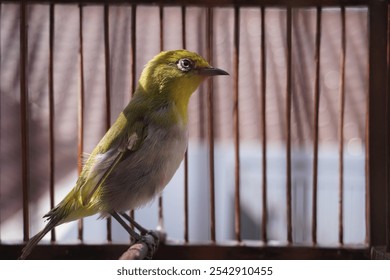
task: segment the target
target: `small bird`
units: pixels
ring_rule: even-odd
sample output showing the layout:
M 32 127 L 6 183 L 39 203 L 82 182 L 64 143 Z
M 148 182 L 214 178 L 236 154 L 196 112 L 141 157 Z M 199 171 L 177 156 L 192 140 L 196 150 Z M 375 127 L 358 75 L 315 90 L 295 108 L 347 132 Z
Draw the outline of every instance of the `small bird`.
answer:
M 132 99 L 89 156 L 74 187 L 62 201 L 44 216 L 48 222 L 44 229 L 31 238 L 22 251 L 20 259 L 25 259 L 41 239 L 51 230 L 58 225 L 99 213 L 101 217 L 113 216 L 137 241 L 141 238 L 135 231 L 131 230 L 119 215 L 125 218 L 145 235 L 145 230 L 128 216 L 125 211 L 136 209 L 146 204 L 159 194 L 171 179 L 182 161 L 188 142 L 188 104 L 191 95 L 207 77 L 218 75 L 229 75 L 223 70 L 211 67 L 206 60 L 196 53 L 185 50 L 174 50 L 160 53 L 147 63 L 142 73 Z

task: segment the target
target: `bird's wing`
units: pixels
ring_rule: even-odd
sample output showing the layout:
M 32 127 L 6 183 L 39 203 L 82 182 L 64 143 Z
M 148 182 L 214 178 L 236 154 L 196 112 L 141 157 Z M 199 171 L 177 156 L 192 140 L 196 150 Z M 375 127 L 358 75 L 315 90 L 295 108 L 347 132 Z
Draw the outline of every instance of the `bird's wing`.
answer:
M 147 134 L 147 125 L 142 121 L 137 121 L 132 126 L 132 130 L 124 136 L 119 145 L 102 153 L 96 155 L 94 163 L 89 171 L 89 175 L 87 179 L 81 187 L 81 193 L 82 205 L 86 206 L 91 200 L 96 193 L 97 190 L 101 187 L 112 172 L 120 162 L 139 149 L 142 145 Z

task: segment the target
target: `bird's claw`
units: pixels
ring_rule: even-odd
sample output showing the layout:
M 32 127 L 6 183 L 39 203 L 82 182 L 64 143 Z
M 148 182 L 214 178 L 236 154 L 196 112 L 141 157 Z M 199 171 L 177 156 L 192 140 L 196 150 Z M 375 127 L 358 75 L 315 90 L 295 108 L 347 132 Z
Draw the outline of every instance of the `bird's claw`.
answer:
M 146 259 L 152 259 L 152 258 L 156 251 L 158 247 L 159 243 L 159 237 L 157 232 L 149 230 L 143 235 L 142 235 L 140 240 L 139 241 L 144 243 L 147 245 L 148 249 L 148 253 L 146 257 Z

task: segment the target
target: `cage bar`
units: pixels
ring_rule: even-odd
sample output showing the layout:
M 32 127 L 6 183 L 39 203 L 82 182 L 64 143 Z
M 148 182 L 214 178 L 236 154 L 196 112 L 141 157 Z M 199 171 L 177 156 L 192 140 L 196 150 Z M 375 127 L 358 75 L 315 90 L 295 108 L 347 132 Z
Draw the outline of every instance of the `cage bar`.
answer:
M 111 108 L 110 104 L 111 100 L 111 90 L 110 71 L 111 67 L 110 60 L 110 48 L 109 37 L 110 39 L 109 30 L 109 5 L 105 3 L 104 8 L 104 40 L 105 62 L 105 81 L 106 89 L 105 93 L 106 103 L 106 127 L 107 131 L 110 128 L 111 124 Z
M 132 97 L 134 93 L 136 86 L 136 35 L 136 9 L 137 7 L 134 3 L 131 7 L 131 27 L 130 25 L 131 31 L 131 36 L 130 57 L 130 63 L 131 75 L 130 79 L 131 83 L 130 93 L 130 97 Z
M 80 43 L 79 50 L 79 56 L 80 78 L 80 89 L 78 99 L 78 159 L 78 174 L 81 174 L 82 168 L 82 159 L 84 147 L 84 120 L 85 94 L 84 71 L 84 64 L 83 41 L 83 7 L 80 3 L 79 8 L 79 45 Z M 78 226 L 78 239 L 83 242 L 83 219 L 79 219 Z
M 233 83 L 234 81 L 233 90 L 233 129 L 234 139 L 235 161 L 235 235 L 236 241 L 241 242 L 241 218 L 240 195 L 240 155 L 239 122 L 239 57 L 239 47 L 240 17 L 240 10 L 238 6 L 234 6 L 234 37 L 233 60 Z
M 387 123 L 390 123 L 390 100 L 389 96 L 390 92 L 390 8 L 388 4 L 388 11 L 387 38 L 387 103 L 386 101 L 387 109 Z M 387 230 L 386 243 L 386 252 L 390 253 L 390 165 L 388 162 L 387 165 L 387 189 L 386 194 L 387 198 L 386 205 L 387 209 L 386 210 L 387 222 L 386 226 Z M 387 150 L 387 158 L 390 158 L 390 136 L 389 127 L 387 126 L 388 131 L 387 146 L 386 144 Z
M 292 234 L 292 199 L 291 190 L 292 186 L 291 169 L 292 169 L 291 162 L 291 116 L 292 80 L 292 8 L 288 6 L 287 10 L 286 31 L 287 48 L 286 53 L 287 66 L 286 85 L 286 116 L 285 114 L 286 122 L 286 195 L 287 217 L 287 240 L 290 245 L 293 241 Z
M 159 44 L 160 42 L 160 51 L 163 51 L 164 49 L 164 9 L 162 5 L 160 5 L 159 8 L 159 23 L 160 39 Z
M 344 244 L 344 225 L 343 221 L 344 213 L 343 209 L 344 201 L 343 197 L 344 189 L 344 127 L 345 105 L 345 71 L 346 49 L 346 29 L 345 8 L 343 5 L 341 8 L 341 45 L 340 68 L 340 91 L 339 126 L 339 222 L 339 231 L 338 240 L 340 244 Z
M 316 30 L 315 55 L 315 68 L 314 99 L 314 124 L 313 147 L 313 181 L 312 204 L 312 240 L 313 244 L 317 244 L 317 205 L 318 183 L 318 156 L 319 134 L 319 115 L 320 93 L 320 73 L 321 33 L 321 18 L 322 12 L 321 7 L 317 7 Z
M 188 207 L 189 209 L 188 200 L 188 145 L 184 156 L 184 242 L 187 243 L 189 242 L 189 214 Z M 186 49 L 186 7 L 182 5 L 181 9 L 182 29 L 182 45 L 183 49 Z
M 267 223 L 268 219 L 267 196 L 267 142 L 266 107 L 266 54 L 265 17 L 265 8 L 263 5 L 261 8 L 261 21 L 260 25 L 261 35 L 261 49 L 260 54 L 261 76 L 260 78 L 261 82 L 261 121 L 262 143 L 262 224 L 261 222 L 262 235 L 261 237 L 264 242 L 267 242 Z
M 383 121 L 386 117 L 386 106 L 384 101 L 386 100 L 386 83 L 387 79 L 386 75 L 387 63 L 384 55 L 387 49 L 386 45 L 387 41 L 388 5 L 385 1 L 372 1 L 369 8 L 369 93 L 367 103 L 368 122 L 366 139 L 368 139 L 367 147 L 366 162 L 367 172 L 366 176 L 367 180 L 366 190 L 367 198 L 367 212 L 368 238 L 370 246 L 380 246 L 386 243 L 386 215 L 383 215 L 386 208 L 386 199 L 384 194 L 386 193 L 386 177 L 389 171 L 385 168 L 388 161 L 384 152 L 387 144 L 382 132 L 387 131 L 388 124 Z
M 131 41 L 130 56 L 130 60 L 131 76 L 130 78 L 131 82 L 130 97 L 132 97 L 136 88 L 136 8 L 137 8 L 136 4 L 132 4 L 131 13 Z M 130 210 L 130 216 L 134 221 L 135 217 L 135 212 L 134 210 Z M 134 228 L 133 224 L 130 223 L 130 226 L 133 230 Z
M 196 6 L 219 7 L 224 7 L 236 5 L 242 7 L 255 6 L 260 5 L 276 7 L 286 6 L 288 5 L 292 7 L 311 7 L 320 5 L 325 6 L 338 6 L 342 3 L 346 3 L 350 6 L 361 6 L 370 4 L 373 1 L 383 1 L 381 0 L 342 0 L 344 1 L 336 0 L 293 0 L 295 1 L 287 0 L 216 0 L 212 1 L 208 0 L 184 0 L 185 4 L 188 6 Z M 157 0 L 110 0 L 110 3 L 115 4 L 135 4 L 152 5 L 156 4 Z M 108 0 L 60 0 L 55 3 L 62 4 L 78 3 L 91 5 L 98 4 L 102 4 Z M 178 5 L 182 5 L 184 1 L 172 0 L 164 0 L 164 5 L 169 6 Z M 52 2 L 52 0 L 29 0 L 29 3 L 38 4 Z M 18 2 L 15 0 L 7 0 L 7 2 Z
M 163 51 L 164 49 L 164 10 L 162 5 L 160 5 L 159 8 L 159 18 L 160 38 L 160 51 Z M 163 230 L 164 230 L 164 222 L 163 199 L 163 194 L 161 193 L 159 194 L 158 203 L 158 224 L 160 229 Z
M 55 191 L 54 187 L 55 183 L 55 160 L 54 127 L 54 120 L 55 116 L 54 103 L 54 37 L 55 19 L 54 15 L 55 11 L 55 7 L 54 4 L 50 4 L 49 11 L 49 68 L 48 72 L 49 84 L 49 186 L 50 204 L 50 208 L 53 209 L 55 205 Z M 53 243 L 56 239 L 55 229 L 53 228 L 51 231 L 51 240 Z
M 111 87 L 110 76 L 111 70 L 110 65 L 110 47 L 109 40 L 110 36 L 109 35 L 109 7 L 108 3 L 104 3 L 104 40 L 105 62 L 105 80 L 106 90 L 105 94 L 106 108 L 106 130 L 108 131 L 111 125 Z M 107 226 L 107 235 L 106 237 L 108 242 L 112 242 L 112 222 L 111 217 L 107 217 L 106 221 L 107 221 L 106 228 Z
M 28 7 L 25 1 L 21 1 L 20 6 L 20 114 L 21 136 L 21 143 L 22 185 L 23 207 L 23 241 L 29 241 L 29 201 L 30 189 L 29 174 L 30 170 L 29 161 L 29 129 L 28 114 L 29 116 L 28 107 L 28 96 L 27 66 L 27 50 L 28 46 L 27 23 L 27 17 Z
M 1 37 L 2 33 L 2 26 L 1 22 L 2 10 L 2 5 L 0 2 L 0 118 L 2 114 L 2 109 L 1 88 L 2 84 L 1 82 L 2 74 L 1 76 L 2 71 L 2 67 L 1 63 L 2 59 Z M 2 196 L 1 192 L 2 186 L 1 184 L 2 180 L 2 168 L 0 163 L 0 201 L 2 200 Z M 2 221 L 1 217 L 2 211 L 1 207 L 0 209 L 0 245 L 2 237 L 1 234 Z M 1 155 L 2 139 L 2 135 L 1 124 L 1 120 L 0 123 L 0 153 Z
M 208 127 L 208 135 L 209 157 L 209 176 L 210 198 L 210 238 L 213 244 L 216 240 L 215 213 L 215 174 L 214 151 L 214 110 L 213 87 L 213 80 L 209 79 L 207 82 L 207 105 Z M 213 8 L 207 8 L 207 19 L 206 23 L 207 29 L 207 39 L 206 37 L 207 45 L 207 59 L 212 66 L 213 64 Z

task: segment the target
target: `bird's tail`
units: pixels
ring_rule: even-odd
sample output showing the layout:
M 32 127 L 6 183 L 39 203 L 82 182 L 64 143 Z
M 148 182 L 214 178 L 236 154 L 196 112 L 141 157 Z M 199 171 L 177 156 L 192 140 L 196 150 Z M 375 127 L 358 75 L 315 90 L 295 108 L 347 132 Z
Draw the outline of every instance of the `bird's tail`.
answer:
M 30 254 L 33 249 L 44 236 L 51 230 L 61 222 L 62 218 L 59 216 L 51 216 L 48 223 L 43 230 L 38 233 L 30 239 L 26 245 L 22 250 L 22 254 L 19 258 L 20 260 L 24 260 Z

